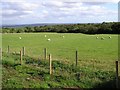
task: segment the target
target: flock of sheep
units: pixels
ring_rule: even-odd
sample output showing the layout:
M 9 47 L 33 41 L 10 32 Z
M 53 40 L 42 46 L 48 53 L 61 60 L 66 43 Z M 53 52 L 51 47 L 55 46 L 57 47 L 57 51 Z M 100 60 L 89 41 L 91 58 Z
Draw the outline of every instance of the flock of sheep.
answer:
M 102 37 L 100 39 L 103 40 L 106 38 Z M 48 40 L 47 38 L 47 41 L 51 41 L 50 37 Z M 109 36 L 108 38 L 111 39 L 113 37 Z M 96 37 L 96 39 L 99 39 L 99 38 L 100 37 Z M 62 36 L 63 38 L 65 37 L 63 36 Z M 46 38 L 46 35 L 45 36 Z
M 48 37 L 47 41 L 51 41 L 50 37 L 49 39 Z M 100 39 L 103 40 L 106 38 L 102 37 Z M 110 39 L 113 37 L 109 36 L 107 37 Z M 100 37 L 96 37 L 96 39 L 99 39 L 99 38 Z M 64 38 L 66 36 L 61 36 Z M 47 35 L 43 36 L 46 37 L 47 37 Z M 20 36 L 19 39 L 22 39 Z
M 99 39 L 103 40 L 106 38 L 102 37 Z M 110 36 L 107 38 L 111 39 L 113 37 Z M 99 37 L 96 37 L 97 40 Z
M 50 37 L 49 39 L 48 37 L 47 41 L 51 41 Z M 19 37 L 20 40 L 23 38 Z M 47 37 L 47 35 L 43 36 L 46 37 Z M 65 37 L 63 36 L 62 36 L 63 38 Z

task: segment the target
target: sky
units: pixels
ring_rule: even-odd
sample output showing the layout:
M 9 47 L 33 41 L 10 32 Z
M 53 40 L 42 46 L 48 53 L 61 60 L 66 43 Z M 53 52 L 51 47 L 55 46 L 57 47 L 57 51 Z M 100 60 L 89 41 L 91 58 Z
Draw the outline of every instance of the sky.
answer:
M 0 18 L 2 22 L 0 24 L 6 25 L 23 24 L 29 24 L 46 23 L 92 23 L 111 22 L 117 22 L 118 20 L 118 4 L 119 0 L 81 0 L 18 0 L 2 0 L 0 3 Z

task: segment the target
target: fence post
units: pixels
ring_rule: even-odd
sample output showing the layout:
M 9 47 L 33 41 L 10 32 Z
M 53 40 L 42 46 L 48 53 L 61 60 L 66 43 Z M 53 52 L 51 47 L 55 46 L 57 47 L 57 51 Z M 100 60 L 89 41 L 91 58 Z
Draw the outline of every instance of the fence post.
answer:
M 118 86 L 118 61 L 116 61 L 116 88 L 120 88 Z
M 0 58 L 2 61 L 2 52 L 0 47 Z
M 23 47 L 23 57 L 25 54 L 25 47 Z
M 46 61 L 47 57 L 47 50 L 48 49 L 44 48 L 44 58 Z
M 20 51 L 20 63 L 22 66 L 22 51 Z
M 10 48 L 8 44 L 8 54 L 10 52 Z
M 52 65 L 51 54 L 49 54 L 49 64 L 50 72 L 50 76 L 52 73 Z
M 76 49 L 76 65 L 77 67 L 78 55 L 78 51 Z

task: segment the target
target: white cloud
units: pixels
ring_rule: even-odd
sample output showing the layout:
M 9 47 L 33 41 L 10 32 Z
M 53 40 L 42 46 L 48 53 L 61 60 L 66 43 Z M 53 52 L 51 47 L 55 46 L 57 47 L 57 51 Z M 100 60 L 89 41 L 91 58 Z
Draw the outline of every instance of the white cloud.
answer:
M 26 0 L 1 0 L 1 2 L 24 2 Z
M 60 1 L 49 1 L 48 0 L 47 5 L 60 7 L 64 5 L 64 3 Z
M 44 20 L 42 21 L 47 20 L 45 21 L 49 20 L 53 21 L 54 20 L 67 20 L 65 21 L 72 19 L 77 19 L 75 20 L 82 18 L 82 19 L 85 18 L 85 19 L 90 18 L 101 18 L 114 15 L 114 17 L 117 13 L 117 10 L 114 10 L 114 11 L 106 7 L 105 4 L 109 4 L 107 3 L 110 2 L 115 3 L 119 1 L 117 0 L 112 0 L 106 1 L 108 0 L 102 2 L 102 0 L 90 0 L 92 1 L 84 0 L 48 0 L 29 0 L 3 0 L 2 3 L 2 7 L 3 11 L 2 14 L 4 18 L 8 19 L 8 18 L 12 20 L 12 18 L 20 18 L 22 20 L 26 19 L 31 20 L 33 19 L 41 21 Z
M 11 15 L 17 12 L 16 10 L 3 10 L 2 12 L 4 17 L 4 15 L 7 15 Z M 6 13 L 7 11 L 7 14 Z
M 22 1 L 21 3 L 17 2 L 2 2 L 2 12 L 3 10 L 2 14 L 3 18 L 9 18 L 19 16 L 30 14 L 34 12 L 34 8 L 35 9 L 39 6 L 36 4 L 32 3 L 28 3 L 24 1 L 24 4 Z M 13 0 L 13 1 L 14 1 L 15 0 Z
M 98 2 L 99 3 L 99 2 L 102 2 L 103 3 L 104 2 L 118 3 L 119 2 L 119 0 L 49 0 L 49 1 L 61 1 L 61 2 Z M 45 1 L 47 1 L 45 0 Z M 37 0 L 36 0 L 37 1 Z M 39 1 L 39 0 L 38 1 Z
M 71 17 L 75 17 L 80 16 L 78 17 L 85 16 L 83 17 L 95 16 L 93 17 L 97 16 L 95 17 L 99 16 L 103 16 L 102 15 L 106 16 L 110 14 L 117 14 L 117 11 L 113 11 L 106 8 L 100 5 L 105 3 L 101 3 L 101 4 L 99 3 L 91 4 L 92 6 L 85 5 L 84 3 L 78 2 L 66 2 L 60 1 L 62 2 L 58 1 L 56 1 L 54 2 L 48 3 L 44 2 L 43 6 L 47 8 L 49 8 L 49 9 L 50 13 L 50 14 L 52 17 L 56 17 L 61 18 L 70 16 Z M 48 7 L 52 7 L 50 8 Z M 96 5 L 97 4 L 99 5 Z
M 81 3 L 85 2 L 89 2 L 87 3 L 91 2 L 91 5 L 93 2 L 93 4 L 97 3 L 96 4 L 109 3 L 118 3 L 120 1 L 118 0 L 13 0 L 10 1 L 16 2 L 20 2 L 24 1 L 33 2 L 37 2 L 38 3 L 43 1 L 48 2 L 83 2 Z M 4 1 L 9 1 L 11 0 L 3 0 Z

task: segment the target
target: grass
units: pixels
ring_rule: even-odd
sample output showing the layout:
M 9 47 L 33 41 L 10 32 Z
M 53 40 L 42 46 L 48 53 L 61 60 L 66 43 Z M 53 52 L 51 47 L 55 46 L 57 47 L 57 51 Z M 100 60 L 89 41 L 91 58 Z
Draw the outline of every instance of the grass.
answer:
M 80 67 L 76 67 L 72 64 L 69 65 L 64 63 L 65 62 L 61 62 L 54 60 L 53 61 L 53 73 L 52 78 L 49 74 L 49 62 L 44 60 L 39 60 L 40 63 L 38 63 L 38 60 L 27 56 L 24 57 L 23 65 L 20 65 L 19 55 L 7 54 L 3 53 L 3 56 L 4 54 L 2 65 L 3 63 L 3 78 L 2 87 L 5 88 L 57 88 L 67 88 L 65 87 L 72 88 L 70 87 L 79 88 L 93 88 L 95 85 L 100 84 L 107 81 L 114 79 L 115 78 L 114 74 L 115 75 L 114 71 L 110 70 L 111 71 L 106 71 L 92 68 Z
M 80 59 L 84 60 L 87 59 L 91 59 L 95 58 L 101 60 L 110 60 L 117 59 L 118 53 L 118 36 L 116 35 L 93 35 L 77 34 L 66 34 L 48 33 L 42 33 L 38 34 L 34 33 L 29 33 L 31 34 L 3 34 L 2 37 L 2 41 L 3 51 L 7 51 L 7 46 L 10 45 L 11 52 L 17 51 L 18 53 L 22 47 L 25 46 L 26 48 L 26 54 L 27 54 L 34 57 L 39 57 L 39 56 L 43 57 L 43 49 L 46 48 L 48 49 L 48 53 L 51 53 L 54 58 L 63 59 L 73 60 L 74 58 L 75 50 L 78 50 L 79 52 Z M 105 40 L 101 40 L 100 38 L 102 37 L 105 37 Z M 46 40 L 49 38 L 52 40 L 50 42 Z M 110 38 L 109 40 L 108 36 L 112 36 L 111 40 Z M 44 35 L 48 35 L 47 36 L 45 39 Z M 20 41 L 19 37 L 23 38 Z M 66 37 L 62 38 L 62 36 L 63 35 Z M 97 36 L 99 37 L 99 39 L 96 39 Z
M 58 87 L 63 88 L 70 87 L 89 88 L 93 88 L 97 85 L 107 82 L 111 81 L 111 80 L 115 79 L 115 62 L 118 58 L 118 36 L 116 35 L 96 35 L 74 34 L 68 34 L 46 33 L 27 33 L 25 34 L 3 34 L 2 37 L 2 48 L 4 53 L 3 54 L 3 81 L 2 83 L 4 88 L 11 87 L 16 87 L 20 88 L 22 87 L 27 88 L 25 87 L 34 88 L 47 88 Z M 52 80 L 50 79 L 49 70 L 49 64 L 48 60 L 44 61 L 44 48 L 47 48 L 47 54 L 51 53 L 52 54 L 53 64 L 53 76 Z M 19 51 L 21 50 L 23 46 L 26 48 L 26 56 L 24 56 L 23 66 L 19 65 Z M 75 51 L 78 50 L 78 67 L 75 67 Z M 10 50 L 11 54 L 6 54 L 8 45 L 10 46 Z M 13 54 L 13 52 L 17 52 L 18 54 L 17 55 Z M 102 37 L 106 38 L 103 40 L 99 39 Z M 48 38 L 52 39 L 50 40 L 52 41 L 47 41 Z M 25 80 L 30 77 L 30 80 Z M 113 38 L 109 39 L 109 37 L 110 36 Z M 20 36 L 23 39 L 19 39 Z M 96 37 L 100 37 L 97 40 Z M 65 36 L 64 38 L 61 36 Z M 44 36 L 46 35 L 47 37 Z M 111 84 L 107 85 L 108 86 Z

